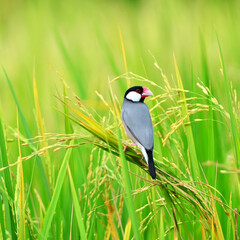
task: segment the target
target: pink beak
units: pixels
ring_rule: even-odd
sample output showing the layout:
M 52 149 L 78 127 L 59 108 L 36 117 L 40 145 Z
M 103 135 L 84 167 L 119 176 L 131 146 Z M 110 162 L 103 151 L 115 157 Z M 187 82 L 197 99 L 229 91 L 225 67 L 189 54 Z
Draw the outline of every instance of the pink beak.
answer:
M 153 93 L 148 89 L 144 87 L 143 86 L 143 90 L 142 97 L 147 97 L 153 95 Z

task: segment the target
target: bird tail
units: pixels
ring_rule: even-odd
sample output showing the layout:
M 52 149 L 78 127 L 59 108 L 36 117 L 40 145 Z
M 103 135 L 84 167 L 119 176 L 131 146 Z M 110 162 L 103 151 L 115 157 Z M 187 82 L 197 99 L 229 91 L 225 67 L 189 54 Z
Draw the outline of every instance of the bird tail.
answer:
M 148 157 L 148 162 L 149 172 L 152 178 L 155 179 L 156 177 L 156 173 L 154 164 L 153 159 L 153 154 L 152 150 L 147 150 L 146 148 L 146 150 Z

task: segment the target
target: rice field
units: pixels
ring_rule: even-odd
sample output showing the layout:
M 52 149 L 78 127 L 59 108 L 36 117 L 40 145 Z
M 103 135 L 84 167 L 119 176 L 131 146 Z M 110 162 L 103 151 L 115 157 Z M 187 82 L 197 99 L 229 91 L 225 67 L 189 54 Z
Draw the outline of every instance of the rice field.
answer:
M 239 100 L 240 80 L 240 5 L 239 1 L 155 1 L 126 1 L 24 1 L 2 1 L 0 11 L 0 194 L 0 239 L 185 239 L 239 239 L 240 219 L 240 104 Z M 155 94 L 145 101 L 150 110 L 154 132 L 154 159 L 157 177 L 155 181 L 150 177 L 146 163 L 139 149 L 132 145 L 124 130 L 121 119 L 121 110 L 124 93 L 130 87 L 136 85 L 148 87 Z

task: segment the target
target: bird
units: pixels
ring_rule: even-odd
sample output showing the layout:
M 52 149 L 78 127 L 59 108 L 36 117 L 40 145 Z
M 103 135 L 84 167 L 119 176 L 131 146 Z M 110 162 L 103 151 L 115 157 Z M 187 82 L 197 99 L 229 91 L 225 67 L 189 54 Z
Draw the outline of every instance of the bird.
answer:
M 152 122 L 148 106 L 144 102 L 145 98 L 154 94 L 147 88 L 140 86 L 133 86 L 126 91 L 123 102 L 122 109 L 122 120 L 124 128 L 129 138 L 138 146 L 142 153 L 148 166 L 149 172 L 152 178 L 152 179 L 156 178 L 155 164 L 154 166 L 153 156 L 154 138 Z

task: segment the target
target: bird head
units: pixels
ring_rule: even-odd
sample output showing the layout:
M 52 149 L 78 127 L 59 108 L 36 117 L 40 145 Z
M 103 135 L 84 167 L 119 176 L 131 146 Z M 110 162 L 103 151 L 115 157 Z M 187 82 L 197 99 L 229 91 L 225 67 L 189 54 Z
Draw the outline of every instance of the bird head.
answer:
M 129 100 L 133 102 L 143 102 L 146 96 L 147 97 L 153 95 L 153 93 L 148 89 L 144 87 L 140 86 L 135 86 L 130 88 L 126 91 L 126 92 L 124 96 L 124 98 Z

